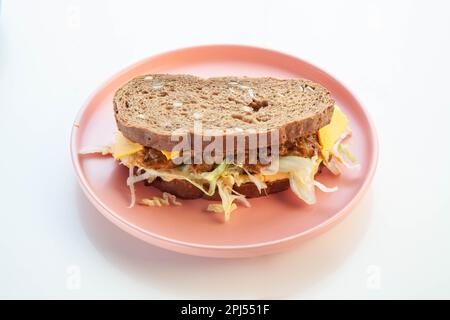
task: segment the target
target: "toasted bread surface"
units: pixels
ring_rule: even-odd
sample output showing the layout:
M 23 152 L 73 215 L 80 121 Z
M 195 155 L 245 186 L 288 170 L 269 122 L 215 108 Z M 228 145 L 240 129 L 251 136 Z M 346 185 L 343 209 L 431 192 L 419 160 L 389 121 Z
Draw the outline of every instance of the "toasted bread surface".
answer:
M 328 91 L 320 85 L 305 79 L 288 79 L 236 77 L 220 77 L 204 79 L 190 75 L 149 74 L 137 77 L 128 82 L 116 91 L 113 101 L 115 117 L 119 130 L 129 139 L 142 145 L 160 150 L 171 150 L 179 142 L 171 137 L 176 129 L 187 130 L 192 139 L 194 135 L 194 120 L 201 120 L 203 130 L 214 130 L 214 136 L 224 138 L 241 134 L 242 130 L 249 132 L 256 131 L 257 137 L 268 132 L 278 132 L 278 145 L 315 132 L 330 122 L 335 102 Z M 258 148 L 275 144 L 269 135 L 265 141 L 259 140 Z M 204 145 L 210 143 L 204 140 Z

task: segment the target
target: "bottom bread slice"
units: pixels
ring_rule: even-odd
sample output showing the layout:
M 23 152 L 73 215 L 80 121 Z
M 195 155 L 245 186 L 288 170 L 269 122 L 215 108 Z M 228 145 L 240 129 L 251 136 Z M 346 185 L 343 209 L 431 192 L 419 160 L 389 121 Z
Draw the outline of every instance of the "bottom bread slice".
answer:
M 145 183 L 148 185 L 155 187 L 160 190 L 174 195 L 182 199 L 191 199 L 204 198 L 210 200 L 221 200 L 217 190 L 213 196 L 208 196 L 192 184 L 185 180 L 176 179 L 169 181 L 165 181 L 157 177 L 152 183 Z M 265 183 L 268 187 L 259 192 L 255 184 L 251 182 L 244 183 L 239 186 L 235 185 L 233 189 L 239 193 L 244 195 L 248 198 L 252 198 L 266 196 L 269 194 L 284 191 L 289 188 L 289 179 L 281 179 Z

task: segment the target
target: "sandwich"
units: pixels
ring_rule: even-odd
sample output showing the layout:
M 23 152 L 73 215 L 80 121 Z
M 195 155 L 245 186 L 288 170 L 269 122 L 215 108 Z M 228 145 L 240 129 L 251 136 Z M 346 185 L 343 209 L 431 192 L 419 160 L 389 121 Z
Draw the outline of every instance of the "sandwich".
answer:
M 119 88 L 113 98 L 113 110 L 117 126 L 114 143 L 103 147 L 86 149 L 80 153 L 99 153 L 111 155 L 121 164 L 128 168 L 129 176 L 126 182 L 131 192 L 131 207 L 138 202 L 146 205 L 181 204 L 175 198 L 188 199 L 202 198 L 210 201 L 206 207 L 208 211 L 223 213 L 226 222 L 239 203 L 250 207 L 249 198 L 265 196 L 290 189 L 300 199 L 310 205 L 316 203 L 316 188 L 323 192 L 335 192 L 338 188 L 322 185 L 314 178 L 324 169 L 338 175 L 343 168 L 357 168 L 359 164 L 348 148 L 348 141 L 351 135 L 347 117 L 335 103 L 329 91 L 317 83 L 304 79 L 289 79 L 238 77 L 218 77 L 206 79 L 191 75 L 148 74 L 136 77 Z M 164 197 L 158 198 L 137 200 L 135 194 L 135 183 L 141 183 L 162 190 Z

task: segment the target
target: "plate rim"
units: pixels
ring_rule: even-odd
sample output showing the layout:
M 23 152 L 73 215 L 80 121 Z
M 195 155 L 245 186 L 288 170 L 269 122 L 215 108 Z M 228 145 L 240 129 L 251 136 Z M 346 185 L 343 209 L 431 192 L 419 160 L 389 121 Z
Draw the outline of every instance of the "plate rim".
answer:
M 223 253 L 238 250 L 231 257 L 242 256 L 242 252 L 251 249 L 259 249 L 278 246 L 295 242 L 295 240 L 305 239 L 313 236 L 319 232 L 332 226 L 345 217 L 357 204 L 367 191 L 372 181 L 377 167 L 379 155 L 379 145 L 377 133 L 372 119 L 369 113 L 354 94 L 343 83 L 331 74 L 304 60 L 293 55 L 267 48 L 255 46 L 231 44 L 214 44 L 185 47 L 155 54 L 133 63 L 110 76 L 89 95 L 78 112 L 73 122 L 70 137 L 70 148 L 71 158 L 78 182 L 84 193 L 97 210 L 109 220 L 125 231 L 148 243 L 179 252 L 204 256 L 228 257 Z M 353 198 L 342 208 L 330 218 L 304 231 L 282 238 L 253 244 L 237 245 L 213 245 L 190 242 L 173 239 L 141 228 L 118 216 L 101 201 L 90 187 L 82 170 L 76 146 L 78 139 L 78 124 L 95 96 L 107 87 L 115 80 L 137 67 L 161 56 L 188 51 L 211 49 L 224 49 L 229 48 L 245 50 L 251 50 L 274 54 L 297 60 L 323 74 L 344 88 L 361 110 L 369 125 L 369 132 L 373 150 L 370 157 L 370 166 L 367 174 L 364 178 L 363 183 Z M 204 249 L 223 252 L 217 255 L 204 252 Z M 187 252 L 187 248 L 196 250 Z M 253 254 L 243 254 L 248 257 Z

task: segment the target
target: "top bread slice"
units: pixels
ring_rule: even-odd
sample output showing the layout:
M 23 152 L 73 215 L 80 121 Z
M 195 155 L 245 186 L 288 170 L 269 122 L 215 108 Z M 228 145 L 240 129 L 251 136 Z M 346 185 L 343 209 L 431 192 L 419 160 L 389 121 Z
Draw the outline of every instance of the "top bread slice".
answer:
M 305 79 L 290 79 L 284 80 L 268 77 L 255 78 L 245 77 L 218 77 L 205 79 L 191 75 L 148 74 L 134 78 L 116 91 L 113 101 L 115 116 L 119 130 L 129 139 L 142 145 L 160 150 L 171 150 L 179 142 L 171 140 L 171 134 L 177 129 L 186 129 L 194 137 L 194 120 L 201 120 L 203 129 L 213 129 L 225 138 L 230 135 L 237 134 L 248 129 L 271 132 L 275 131 L 279 133 L 279 144 L 316 132 L 330 122 L 335 103 L 330 94 L 324 87 Z M 271 146 L 270 136 L 265 145 L 261 144 L 257 147 Z

